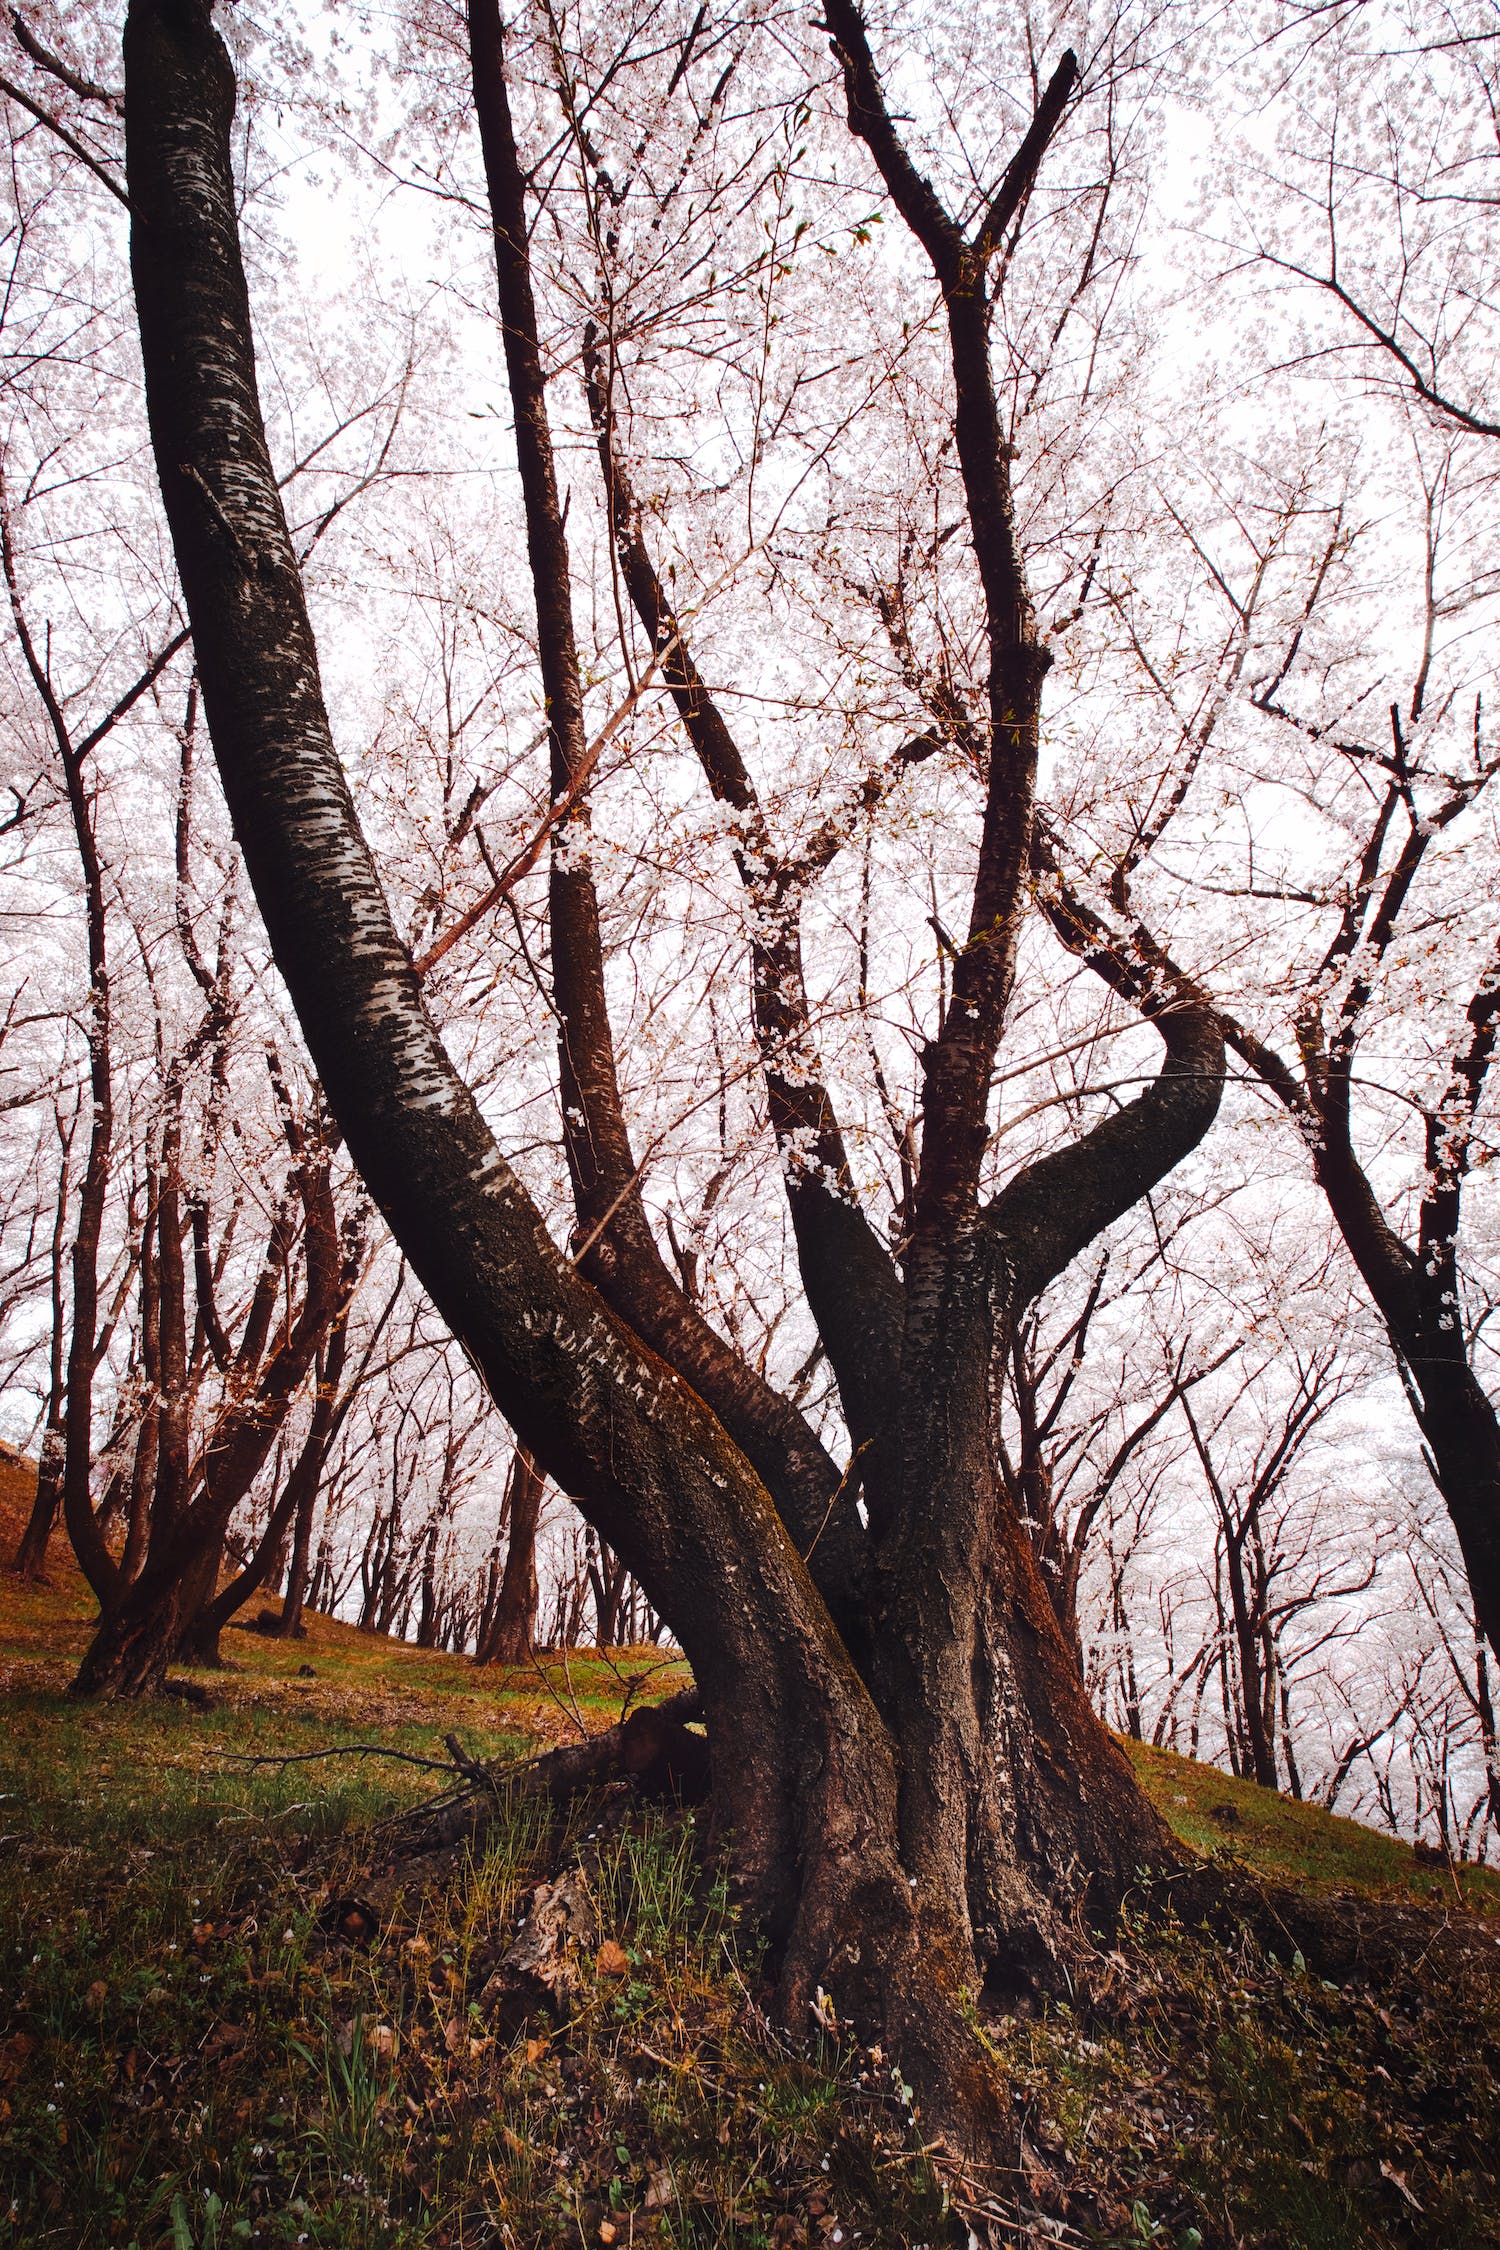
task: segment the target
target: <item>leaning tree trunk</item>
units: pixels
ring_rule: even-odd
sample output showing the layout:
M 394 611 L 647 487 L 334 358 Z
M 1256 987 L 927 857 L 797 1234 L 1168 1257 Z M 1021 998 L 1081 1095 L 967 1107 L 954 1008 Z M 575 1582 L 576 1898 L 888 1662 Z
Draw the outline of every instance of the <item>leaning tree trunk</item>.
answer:
M 391 917 L 332 742 L 306 605 L 259 411 L 231 161 L 234 75 L 203 0 L 132 0 L 125 42 L 132 253 L 153 442 L 226 797 L 275 956 L 351 1154 L 420 1278 L 529 1452 L 568 1491 L 674 1627 L 697 1677 L 743 1898 L 769 1933 L 781 2013 L 802 2028 L 819 1996 L 900 2060 L 932 2126 L 975 2154 L 1014 2155 L 1012 2112 L 974 2022 L 973 1997 L 988 1952 L 1002 1969 L 1056 1941 L 1048 1890 L 1069 1864 L 1104 1905 L 1165 1839 L 1082 1695 L 1024 1537 L 995 1492 L 987 1406 L 995 1336 L 1084 1242 L 1134 1200 L 1207 1128 L 1223 1073 L 1181 993 L 1159 1003 L 1167 1061 L 1159 1084 L 1073 1151 L 980 1214 L 975 1199 L 985 1100 L 1024 866 L 1040 664 L 1024 649 L 1025 725 L 1003 707 L 993 804 L 1021 807 L 990 822 L 974 962 L 983 1001 L 970 1036 L 960 994 L 929 1073 L 930 1111 L 952 1107 L 968 1186 L 945 1193 L 940 1164 L 929 1178 L 929 1240 L 902 1289 L 892 1267 L 879 1284 L 884 1375 L 860 1393 L 883 1417 L 867 1480 L 875 1562 L 868 1626 L 873 1655 L 863 1676 L 786 1521 L 828 1486 L 815 1438 L 787 1443 L 785 1418 L 727 1373 L 695 1329 L 691 1383 L 560 1252 L 448 1058 Z M 856 1305 L 846 1329 L 856 1348 L 870 1326 Z M 674 1315 L 655 1326 L 663 1346 L 682 1329 Z M 824 1267 L 833 1319 L 838 1260 Z M 713 1388 L 738 1432 L 704 1402 Z
M 294 1587 L 305 1587 L 312 1519 L 330 1444 L 340 1409 L 339 1390 L 346 1354 L 349 1299 L 346 1295 L 319 1361 L 311 1420 L 303 1445 L 271 1509 L 267 1525 L 248 1562 L 222 1591 L 216 1591 L 219 1564 L 215 1561 L 212 1579 L 200 1573 L 197 1606 L 183 1606 L 190 1619 L 179 1648 L 185 1660 L 212 1667 L 223 1663 L 218 1641 L 223 1629 L 272 1576 L 291 1532 L 293 1549 L 287 1601 L 290 1606 Z M 277 1631 L 282 1638 L 288 1635 L 285 1607 Z M 290 1629 L 294 1634 L 300 1622 L 300 1591 L 297 1596 L 298 1613 Z M 352 1289 L 352 1275 L 346 1265 L 345 1286 Z

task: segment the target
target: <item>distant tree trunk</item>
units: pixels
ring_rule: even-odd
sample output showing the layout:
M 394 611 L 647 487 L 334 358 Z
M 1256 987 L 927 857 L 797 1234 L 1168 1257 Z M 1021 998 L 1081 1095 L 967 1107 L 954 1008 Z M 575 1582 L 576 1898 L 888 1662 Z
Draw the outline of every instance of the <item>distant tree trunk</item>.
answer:
M 330 1542 L 326 1532 L 320 1544 L 308 1589 L 306 1606 L 312 1610 L 332 1609 L 336 1594 Z
M 1295 1025 L 1301 1073 L 1225 1009 L 1214 1011 L 1223 1037 L 1286 1110 L 1310 1156 L 1315 1181 L 1383 1323 L 1424 1448 L 1424 1459 L 1454 1527 L 1474 1604 L 1493 1653 L 1500 1653 L 1500 1413 L 1474 1368 L 1459 1257 L 1460 1224 L 1469 1175 L 1485 1146 L 1475 1122 L 1493 1068 L 1500 1031 L 1500 952 L 1491 954 L 1472 993 L 1459 1037 L 1447 1061 L 1447 1086 L 1424 1111 L 1425 1163 L 1412 1240 L 1389 1220 L 1354 1143 L 1352 1102 L 1359 1038 L 1380 962 L 1404 941 L 1402 917 L 1424 856 L 1447 822 L 1469 803 L 1466 783 L 1440 812 L 1419 816 L 1402 750 L 1378 800 L 1359 878 L 1346 887 L 1341 923 Z M 1406 840 L 1387 852 L 1398 807 L 1411 821 Z M 1168 955 L 1151 946 L 1152 962 L 1170 967 Z
M 39 1451 L 36 1492 L 26 1526 L 14 1557 L 13 1568 L 24 1578 L 35 1582 L 44 1580 L 47 1549 L 61 1501 L 66 1444 L 62 1422 L 52 1420 L 54 1399 L 50 1398 Z
M 66 1366 L 62 1490 L 64 1516 L 78 1562 L 101 1603 L 113 1596 L 119 1572 L 95 1519 L 91 1487 L 94 1382 L 99 1360 L 99 1260 L 112 1160 L 114 1122 L 112 1052 L 113 1024 L 104 879 L 95 834 L 94 801 L 87 784 L 84 762 L 73 743 L 44 668 L 37 661 L 18 604 L 7 512 L 0 516 L 6 574 L 23 649 L 48 711 L 61 760 L 84 888 L 89 974 L 88 1039 L 89 1134 L 71 1250 L 70 1336 Z
M 418 1648 L 431 1649 L 436 1645 L 439 1620 L 439 1600 L 437 1582 L 437 1556 L 441 1525 L 436 1516 L 429 1527 L 424 1543 L 416 1642 Z
M 504 1570 L 491 1618 L 476 1650 L 476 1664 L 516 1665 L 525 1662 L 534 1645 L 538 1591 L 536 1545 L 546 1479 L 529 1453 L 519 1445 L 513 1455 L 509 1479 L 508 1508 L 509 1535 Z
M 1265 1725 L 1265 1685 L 1262 1674 L 1262 1650 L 1244 1559 L 1244 1537 L 1230 1534 L 1225 1539 L 1225 1560 L 1230 1596 L 1233 1636 L 1237 1659 L 1237 1703 L 1247 1747 L 1250 1773 L 1259 1785 L 1275 1790 L 1278 1779 L 1273 1747 Z
M 305 1630 L 302 1622 L 309 1585 L 309 1562 L 315 1516 L 327 1459 L 326 1444 L 314 1470 L 310 1463 L 304 1475 L 300 1458 L 290 1481 L 297 1484 L 292 1532 L 291 1551 L 282 1610 L 275 1627 L 276 1636 L 286 1639 L 302 1637 Z
M 311 1542 L 318 1497 L 318 1485 L 310 1482 L 300 1494 L 293 1529 L 291 1556 L 288 1568 L 282 1611 L 274 1629 L 277 1636 L 286 1639 L 302 1637 L 305 1632 L 303 1619 L 309 1586 Z
M 407 1574 L 402 1570 L 403 1526 L 402 1493 L 395 1491 L 385 1519 L 377 1567 L 373 1575 L 369 1597 L 360 1619 L 360 1629 L 382 1634 L 389 1634 L 401 1601 Z
M 236 1392 L 208 1441 L 200 1465 L 191 1461 L 187 1404 L 188 1370 L 179 1200 L 174 1183 L 175 1154 L 169 1128 L 157 1218 L 161 1410 L 146 1548 L 139 1575 L 126 1587 L 117 1577 L 71 1690 L 81 1695 L 132 1696 L 157 1690 L 195 1619 L 212 1603 L 228 1525 L 262 1468 L 308 1371 L 353 1285 L 349 1247 L 341 1245 L 326 1146 L 306 1146 L 295 1169 L 304 1222 L 305 1271 L 300 1305 L 287 1315 L 273 1349 L 266 1350 L 283 1252 L 280 1222 L 274 1227 L 259 1283 L 233 1365 Z M 216 1647 L 217 1628 L 208 1627 L 205 1646 Z
M 1289 1685 L 1278 1660 L 1277 1669 L 1281 1718 L 1282 1722 L 1281 1733 L 1282 1754 L 1286 1765 L 1289 1788 L 1293 1800 L 1300 1803 L 1304 1797 L 1303 1783 L 1295 1754 Z
M 596 1637 L 600 1647 L 611 1647 L 618 1643 L 621 1609 L 629 1584 L 628 1567 L 609 1548 L 594 1541 L 590 1535 L 588 1576 L 595 1607 Z
M 274 1596 L 283 1596 L 290 1549 L 292 1512 L 278 1513 L 285 1495 L 289 1472 L 286 1459 L 286 1436 L 284 1431 L 278 1442 L 269 1480 L 270 1497 L 265 1525 L 253 1548 L 239 1557 L 243 1567 L 254 1560 L 260 1567 L 257 1587 L 249 1591 L 263 1591 Z
M 299 1454 L 272 1508 L 262 1537 L 244 1569 L 218 1594 L 210 1585 L 181 1642 L 182 1654 L 190 1661 L 211 1666 L 219 1661 L 219 1634 L 271 1576 L 276 1558 L 294 1525 L 293 1577 L 300 1571 L 304 1582 L 311 1524 L 340 1404 L 339 1394 L 346 1354 L 349 1299 L 346 1294 L 343 1310 L 335 1318 L 325 1347 L 318 1355 L 317 1379 L 309 1427 Z M 289 1637 L 285 1606 L 278 1630 L 282 1637 Z M 346 1272 L 346 1289 L 353 1284 Z
M 503 1566 L 503 1545 L 506 1527 L 502 1523 L 479 1579 L 474 1602 L 475 1628 L 475 1662 L 482 1661 L 481 1652 L 488 1638 L 498 1594 Z
M 30 1515 L 14 1558 L 14 1567 L 23 1578 L 35 1581 L 44 1577 L 47 1549 L 62 1497 L 66 1444 L 64 1418 L 67 1323 L 66 1250 L 73 1125 L 64 1132 L 60 1115 L 58 1122 L 62 1144 L 50 1254 L 50 1324 L 48 1393 L 39 1454 L 36 1492 Z

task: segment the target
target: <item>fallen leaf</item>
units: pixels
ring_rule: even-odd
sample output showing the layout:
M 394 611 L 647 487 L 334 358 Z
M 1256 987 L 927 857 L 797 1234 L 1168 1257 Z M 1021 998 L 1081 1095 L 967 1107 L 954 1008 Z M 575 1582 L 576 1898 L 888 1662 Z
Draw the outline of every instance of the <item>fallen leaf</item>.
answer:
M 1405 2174 L 1396 2170 L 1388 2161 L 1381 2159 L 1379 2167 L 1381 2176 L 1393 2184 L 1414 2210 L 1422 2211 L 1423 2207 L 1409 2189 Z
M 630 1967 L 628 1954 L 614 1939 L 606 1939 L 599 1947 L 595 1957 L 596 1970 L 602 1977 L 617 1978 L 627 1975 Z

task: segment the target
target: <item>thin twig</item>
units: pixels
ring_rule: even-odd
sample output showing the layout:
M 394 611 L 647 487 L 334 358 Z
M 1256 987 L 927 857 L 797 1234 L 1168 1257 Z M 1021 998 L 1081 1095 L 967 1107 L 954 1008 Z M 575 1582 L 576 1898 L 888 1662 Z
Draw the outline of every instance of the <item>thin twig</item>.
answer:
M 564 1672 L 568 1687 L 568 1701 L 565 1702 L 541 1665 L 535 1650 L 528 1651 L 528 1661 L 548 1694 L 565 1716 L 570 1718 L 577 1727 L 581 1740 L 588 1741 L 590 1732 L 580 1713 L 572 1685 L 566 1650 L 561 1652 Z
M 427 1770 L 448 1773 L 466 1770 L 447 1760 L 438 1761 L 376 1745 L 357 1744 L 332 1746 L 324 1749 L 292 1754 L 246 1754 L 220 1750 L 216 1754 L 222 1759 L 251 1767 L 295 1765 L 330 1758 L 350 1756 L 371 1756 L 408 1764 Z

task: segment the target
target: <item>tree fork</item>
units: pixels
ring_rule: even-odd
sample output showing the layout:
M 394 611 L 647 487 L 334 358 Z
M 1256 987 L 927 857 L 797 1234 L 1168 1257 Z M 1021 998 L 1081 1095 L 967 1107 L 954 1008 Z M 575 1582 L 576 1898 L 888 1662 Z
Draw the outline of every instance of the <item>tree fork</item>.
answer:
M 472 85 L 490 207 L 504 346 L 525 511 L 542 683 L 548 712 L 553 803 L 572 798 L 568 820 L 554 831 L 549 889 L 553 984 L 558 1013 L 561 1111 L 579 1230 L 590 1242 L 582 1269 L 640 1337 L 691 1381 L 769 1489 L 847 1637 L 856 1628 L 861 1551 L 853 1509 L 836 1466 L 802 1416 L 718 1335 L 669 1272 L 648 1223 L 623 1108 L 608 1008 L 598 900 L 589 857 L 588 751 L 573 621 L 568 549 L 558 490 L 533 292 L 526 208 L 527 184 L 513 133 L 499 0 L 471 0 L 467 10 Z
M 954 1901 L 915 1895 L 897 1849 L 895 1749 L 764 1486 L 700 1399 L 609 1310 L 556 1246 L 447 1057 L 391 918 L 330 734 L 308 614 L 260 416 L 230 153 L 235 78 L 203 0 L 132 0 L 125 36 L 132 253 L 152 440 L 199 661 L 205 711 L 232 818 L 278 965 L 351 1154 L 438 1309 L 467 1348 L 522 1442 L 579 1503 L 678 1633 L 700 1686 L 711 1739 L 727 1749 L 715 1770 L 715 1790 L 735 1835 L 745 1896 L 777 1945 L 782 2009 L 801 2025 L 820 1985 L 838 2009 L 899 2055 L 934 2124 L 976 2153 L 1013 2152 L 1013 2124 L 968 2015 L 968 1970 Z

